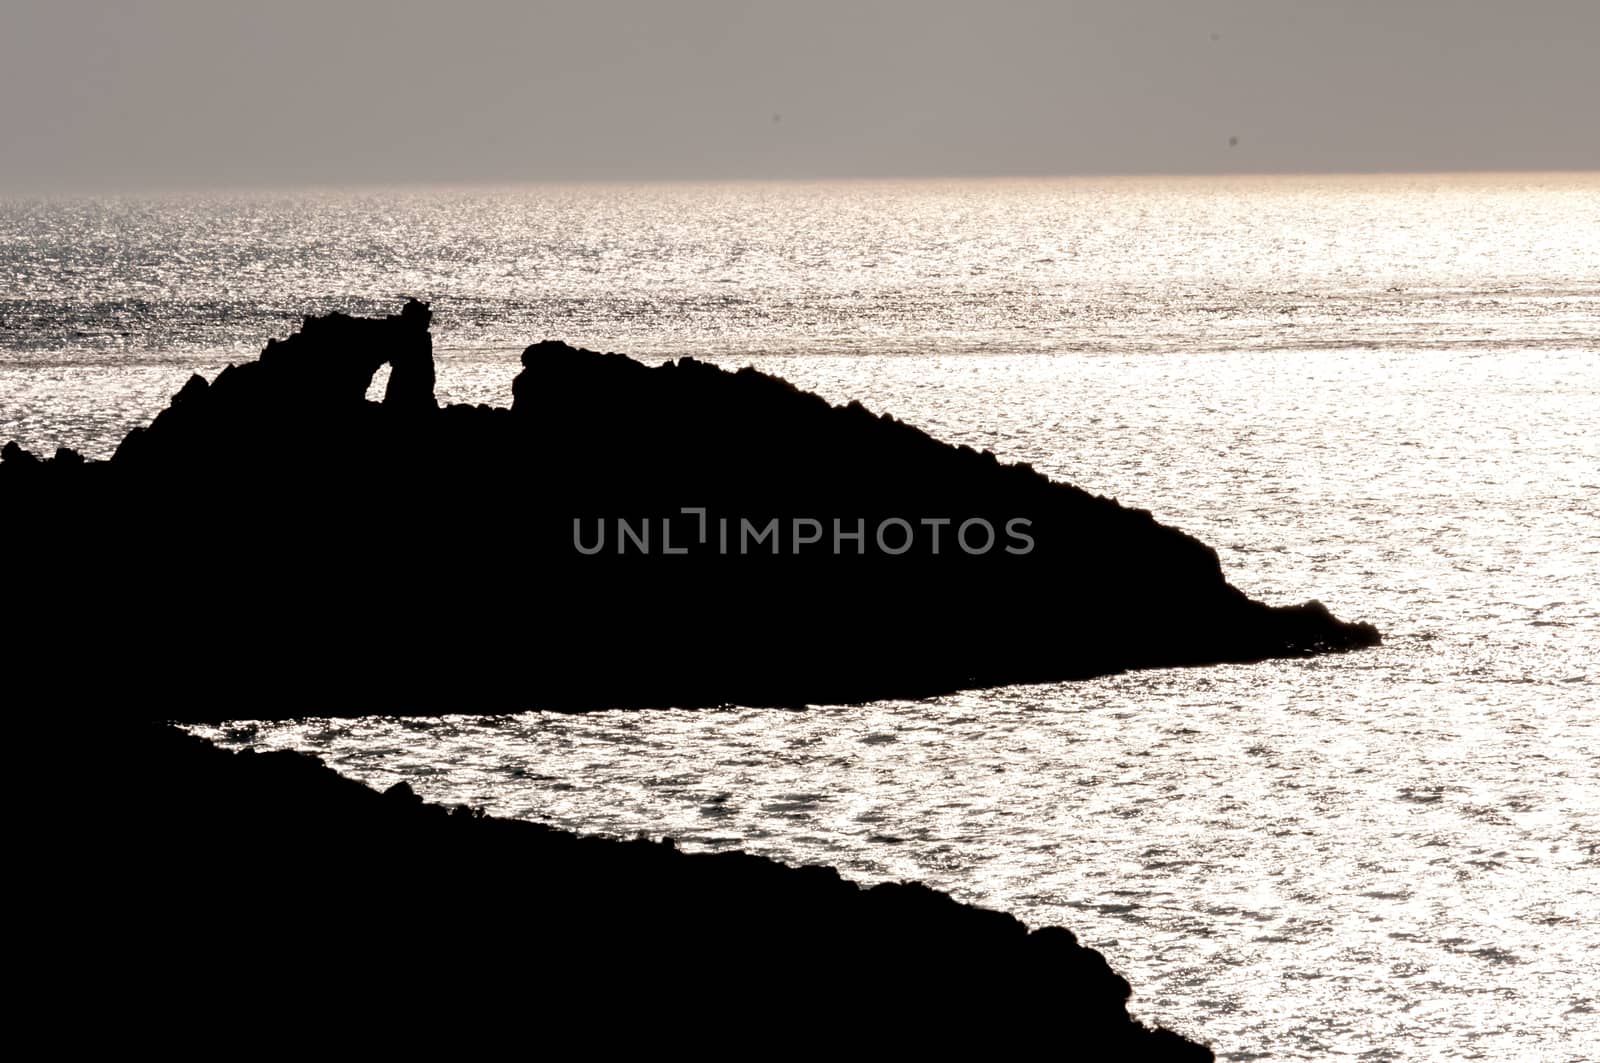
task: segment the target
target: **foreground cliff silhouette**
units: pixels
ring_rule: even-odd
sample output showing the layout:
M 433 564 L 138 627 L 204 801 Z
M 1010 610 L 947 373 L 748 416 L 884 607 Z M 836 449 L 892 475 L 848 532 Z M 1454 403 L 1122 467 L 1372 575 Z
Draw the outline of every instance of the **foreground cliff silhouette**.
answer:
M 363 1049 L 398 1040 L 414 1055 L 426 1037 L 444 1037 L 452 1051 L 507 1035 L 533 1049 L 681 1051 L 701 1057 L 935 1048 L 1087 1059 L 1208 1060 L 1212 1053 L 1167 1031 L 1152 1031 L 1127 1015 L 1128 984 L 1064 929 L 1029 930 L 1010 916 L 965 906 L 918 884 L 886 884 L 863 890 L 825 868 L 792 869 L 746 854 L 684 855 L 668 843 L 584 838 L 546 827 L 425 805 L 402 785 L 381 795 L 295 753 L 230 753 L 164 726 L 119 727 L 115 744 L 58 746 L 51 800 L 31 809 L 13 849 L 11 961 L 22 978 L 12 996 L 18 1015 L 74 1042 L 205 1046 L 208 1053 L 246 1041 L 354 1039 Z
M 526 350 L 511 409 L 436 405 L 428 309 L 415 301 L 385 320 L 324 316 L 209 383 L 195 376 L 148 428 L 133 430 L 108 462 L 85 462 L 67 450 L 43 461 L 9 444 L 0 463 L 0 505 L 26 519 L 9 521 L 15 613 L 28 621 L 12 642 L 34 700 L 186 718 L 668 705 L 793 704 L 918 695 L 980 685 L 1086 677 L 1131 668 L 1247 661 L 1376 645 L 1375 628 L 1339 621 L 1318 603 L 1272 609 L 1229 586 L 1211 548 L 1136 511 L 852 405 L 840 408 L 753 370 L 730 373 L 688 358 L 656 367 L 547 342 Z M 392 366 L 383 403 L 364 399 L 376 370 Z

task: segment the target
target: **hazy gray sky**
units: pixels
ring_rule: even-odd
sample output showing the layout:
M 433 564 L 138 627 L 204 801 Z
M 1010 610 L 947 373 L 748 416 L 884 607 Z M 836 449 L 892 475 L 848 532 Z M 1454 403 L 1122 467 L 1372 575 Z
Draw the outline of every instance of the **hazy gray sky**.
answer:
M 311 0 L 0 0 L 0 188 L 363 181 L 1351 170 L 1600 168 L 1600 0 L 986 0 L 792 0 L 586 0 L 582 2 Z

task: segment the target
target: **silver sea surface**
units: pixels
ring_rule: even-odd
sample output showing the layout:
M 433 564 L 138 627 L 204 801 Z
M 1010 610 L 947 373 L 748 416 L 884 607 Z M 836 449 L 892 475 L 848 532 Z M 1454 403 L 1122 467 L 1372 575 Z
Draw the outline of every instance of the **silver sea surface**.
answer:
M 1322 599 L 1340 616 L 1378 623 L 1385 646 L 1348 656 L 1130 675 L 799 712 L 757 710 L 334 720 L 311 692 L 302 722 L 203 729 L 225 743 L 308 749 L 379 787 L 405 778 L 424 796 L 598 833 L 672 835 L 687 849 L 745 848 L 793 863 L 824 862 L 863 882 L 914 877 L 1036 924 L 1067 925 L 1134 984 L 1133 1012 L 1213 1043 L 1221 1058 L 1592 1058 L 1600 1044 L 1600 660 L 1600 177 L 1490 176 L 666 186 L 338 192 L 0 203 L 0 438 L 107 455 L 125 430 L 155 414 L 188 374 L 245 359 L 308 312 L 394 312 L 403 293 L 433 298 L 442 395 L 505 404 L 521 345 L 546 336 L 658 358 L 684 354 L 772 371 L 840 403 L 849 399 L 1152 512 L 1216 547 L 1232 582 L 1270 603 Z M 949 618 L 952 624 L 1043 625 L 1075 608 L 1070 587 L 1041 587 L 1028 615 Z M 649 637 L 621 612 L 605 638 Z

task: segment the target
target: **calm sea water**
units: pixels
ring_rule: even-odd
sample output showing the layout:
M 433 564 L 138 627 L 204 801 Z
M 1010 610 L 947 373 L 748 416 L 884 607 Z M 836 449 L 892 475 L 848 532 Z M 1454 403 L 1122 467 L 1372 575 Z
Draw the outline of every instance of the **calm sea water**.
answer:
M 314 750 L 354 777 L 596 833 L 674 835 L 689 849 L 747 848 L 790 862 L 832 863 L 860 881 L 915 877 L 1037 924 L 1067 924 L 1133 981 L 1135 1013 L 1213 1042 L 1222 1058 L 1594 1058 L 1600 1047 L 1600 356 L 1600 175 L 544 187 L 0 203 L 0 437 L 105 455 L 194 371 L 211 373 L 326 309 L 392 312 L 407 293 L 432 298 L 443 395 L 505 403 L 521 346 L 546 336 L 653 357 L 687 354 L 767 369 L 840 402 L 850 399 L 1144 508 L 1216 546 L 1233 583 L 1273 603 L 1319 597 L 1343 617 L 1376 621 L 1388 638 L 1381 650 L 1318 660 L 1132 674 L 1088 682 L 809 710 L 335 720 L 313 699 L 300 723 L 213 728 L 219 741 Z M 1041 623 L 1069 604 L 1042 587 L 1031 615 L 951 622 Z

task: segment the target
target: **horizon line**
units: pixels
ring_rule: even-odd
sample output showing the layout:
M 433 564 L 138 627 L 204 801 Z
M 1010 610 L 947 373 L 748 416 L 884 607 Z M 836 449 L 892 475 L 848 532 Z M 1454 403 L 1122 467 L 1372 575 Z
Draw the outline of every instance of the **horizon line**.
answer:
M 936 173 L 908 174 L 830 174 L 771 176 L 658 176 L 375 178 L 241 181 L 168 179 L 163 178 L 112 183 L 63 181 L 55 187 L 40 185 L 0 186 L 0 200 L 38 200 L 182 194 L 321 193 L 370 190 L 510 189 L 522 187 L 756 185 L 983 183 L 1125 180 L 1209 180 L 1377 178 L 1439 178 L 1572 176 L 1600 176 L 1600 167 L 1556 167 L 1517 168 L 1401 169 L 1380 168 L 1337 170 L 1159 170 L 1018 172 L 985 174 Z

